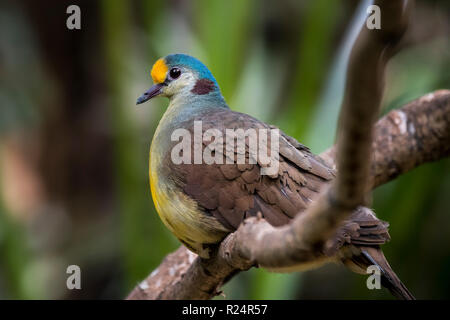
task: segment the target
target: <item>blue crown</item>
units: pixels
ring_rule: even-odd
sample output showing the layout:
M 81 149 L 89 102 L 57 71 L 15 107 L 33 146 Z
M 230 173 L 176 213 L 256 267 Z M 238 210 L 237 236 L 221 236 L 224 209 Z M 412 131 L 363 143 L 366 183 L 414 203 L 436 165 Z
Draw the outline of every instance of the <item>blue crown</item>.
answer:
M 202 62 L 195 58 L 191 56 L 184 54 L 171 54 L 164 58 L 165 62 L 170 66 L 185 66 L 191 69 L 196 71 L 201 79 L 205 78 L 210 80 L 217 84 L 217 83 L 211 72 L 209 70 Z

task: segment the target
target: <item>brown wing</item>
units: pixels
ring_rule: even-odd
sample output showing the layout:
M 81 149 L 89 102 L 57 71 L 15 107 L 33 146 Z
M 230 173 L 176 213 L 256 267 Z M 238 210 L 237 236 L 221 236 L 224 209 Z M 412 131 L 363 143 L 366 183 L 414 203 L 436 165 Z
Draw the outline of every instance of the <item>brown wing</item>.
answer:
M 246 164 L 214 164 L 187 164 L 175 165 L 170 161 L 170 174 L 183 190 L 203 208 L 206 214 L 212 215 L 222 224 L 231 231 L 235 230 L 246 217 L 255 216 L 259 211 L 271 225 L 278 226 L 288 223 L 293 217 L 302 212 L 321 190 L 335 175 L 332 169 L 326 165 L 321 158 L 311 153 L 308 148 L 299 143 L 295 139 L 280 132 L 279 143 L 279 164 L 278 171 L 270 176 L 261 174 L 261 168 L 265 166 L 257 159 L 257 164 L 248 164 L 249 155 L 249 139 L 245 141 L 246 145 L 245 156 L 247 160 Z M 356 211 L 352 217 L 338 231 L 330 248 L 336 249 L 346 243 L 365 244 L 386 242 L 387 227 L 372 214 L 363 213 Z M 203 131 L 213 128 L 225 133 L 225 129 L 275 129 L 247 115 L 224 109 L 204 114 L 201 118 Z M 183 124 L 183 128 L 188 128 L 193 132 L 193 120 Z M 210 148 L 210 142 L 204 142 L 203 148 Z M 234 146 L 234 155 L 238 154 L 239 150 Z M 271 142 L 268 138 L 269 149 Z M 225 154 L 223 158 L 225 163 Z

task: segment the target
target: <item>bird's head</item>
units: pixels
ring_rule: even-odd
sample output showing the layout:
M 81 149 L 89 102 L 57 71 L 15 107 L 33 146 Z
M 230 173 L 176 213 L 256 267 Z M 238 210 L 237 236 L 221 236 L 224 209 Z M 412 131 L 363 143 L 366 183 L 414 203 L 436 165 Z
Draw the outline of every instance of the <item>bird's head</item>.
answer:
M 204 64 L 195 58 L 184 54 L 171 54 L 156 61 L 151 70 L 151 75 L 154 85 L 141 96 L 137 100 L 137 104 L 143 103 L 156 96 L 162 96 L 170 98 L 177 96 L 204 95 L 215 94 L 220 95 L 220 90 L 218 85 L 212 74 Z

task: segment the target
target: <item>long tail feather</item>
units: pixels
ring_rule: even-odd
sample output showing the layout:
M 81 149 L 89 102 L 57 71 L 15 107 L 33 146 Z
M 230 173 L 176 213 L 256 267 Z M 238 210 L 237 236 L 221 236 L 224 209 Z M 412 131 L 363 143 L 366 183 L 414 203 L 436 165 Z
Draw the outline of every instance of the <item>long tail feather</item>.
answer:
M 415 300 L 415 298 L 402 282 L 392 269 L 389 264 L 382 251 L 377 247 L 359 247 L 361 250 L 361 255 L 353 257 L 353 261 L 358 265 L 363 265 L 366 267 L 369 265 L 377 265 L 381 272 L 381 285 L 386 288 L 390 291 L 392 295 L 399 299 L 408 300 Z

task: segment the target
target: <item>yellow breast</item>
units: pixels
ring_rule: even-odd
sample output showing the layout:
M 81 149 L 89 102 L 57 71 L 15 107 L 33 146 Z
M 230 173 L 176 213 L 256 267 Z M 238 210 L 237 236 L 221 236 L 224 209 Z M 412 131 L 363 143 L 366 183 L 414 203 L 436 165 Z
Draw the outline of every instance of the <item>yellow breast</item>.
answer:
M 219 242 L 228 232 L 214 217 L 207 215 L 200 210 L 196 202 L 188 196 L 168 179 L 160 175 L 162 163 L 161 162 L 161 155 L 154 149 L 160 149 L 154 147 L 155 138 L 150 151 L 149 171 L 151 194 L 157 211 L 162 221 L 173 234 L 184 244 L 190 249 L 201 256 L 207 255 L 203 253 L 203 244 L 211 244 Z

